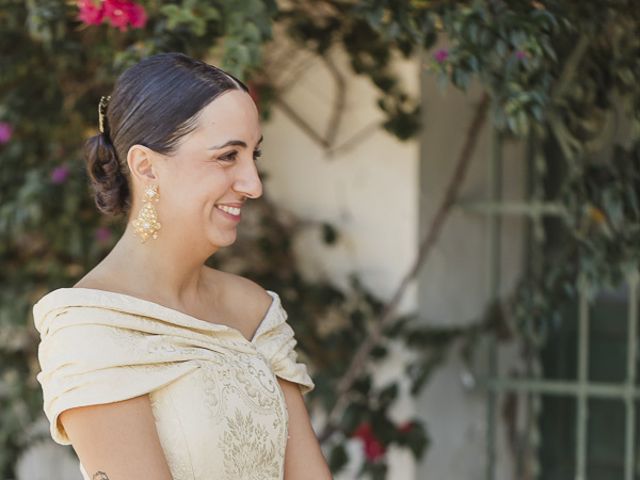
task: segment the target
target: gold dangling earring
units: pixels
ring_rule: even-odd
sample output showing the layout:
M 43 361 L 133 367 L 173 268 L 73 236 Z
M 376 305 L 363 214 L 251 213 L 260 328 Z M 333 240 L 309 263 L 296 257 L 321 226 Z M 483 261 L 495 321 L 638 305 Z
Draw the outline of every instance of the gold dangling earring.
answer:
M 157 220 L 158 216 L 152 202 L 158 202 L 159 198 L 158 185 L 153 185 L 145 189 L 145 199 L 142 207 L 136 219 L 132 221 L 132 224 L 136 233 L 141 239 L 141 243 L 144 243 L 150 236 L 154 239 L 158 238 L 158 232 L 162 226 Z

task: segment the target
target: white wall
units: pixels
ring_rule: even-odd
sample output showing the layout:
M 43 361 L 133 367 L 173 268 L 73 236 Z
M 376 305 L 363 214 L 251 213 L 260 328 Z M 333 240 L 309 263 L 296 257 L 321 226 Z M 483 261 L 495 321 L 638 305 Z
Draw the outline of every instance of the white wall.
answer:
M 312 228 L 299 238 L 300 258 L 309 277 L 327 276 L 342 284 L 350 272 L 357 272 L 363 276 L 368 286 L 381 296 L 391 295 L 415 256 L 418 212 L 418 141 L 402 143 L 381 129 L 347 151 L 342 151 L 331 157 L 288 117 L 278 107 L 274 107 L 272 119 L 263 126 L 264 137 L 262 165 L 269 176 L 264 185 L 265 189 L 281 208 L 286 208 L 305 219 L 332 222 L 344 236 L 338 244 L 328 247 L 322 245 L 319 228 Z M 284 96 L 287 103 L 322 133 L 330 119 L 330 108 L 335 94 L 329 73 L 318 60 L 302 74 Z M 334 56 L 347 78 L 347 94 L 344 118 L 335 143 L 341 144 L 374 120 L 385 118 L 375 104 L 377 93 L 366 78 L 352 76 L 342 55 L 338 52 Z M 397 67 L 411 92 L 418 94 L 418 67 L 416 62 L 402 62 Z M 409 292 L 405 305 L 413 308 L 415 292 Z

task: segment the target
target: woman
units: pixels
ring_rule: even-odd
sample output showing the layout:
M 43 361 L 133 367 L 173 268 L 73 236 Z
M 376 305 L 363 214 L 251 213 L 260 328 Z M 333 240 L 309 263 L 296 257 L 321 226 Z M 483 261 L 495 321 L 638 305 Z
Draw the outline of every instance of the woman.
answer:
M 111 96 L 102 98 L 99 105 L 99 134 L 86 141 L 86 162 L 98 209 L 107 215 L 126 214 L 127 229 L 109 254 L 74 286 L 48 292 L 33 307 L 35 325 L 42 336 L 38 352 L 41 369 L 37 377 L 43 389 L 45 412 L 51 424 L 51 436 L 58 444 L 74 446 L 84 480 L 326 479 L 331 477 L 309 419 L 302 396 L 315 387 L 304 363 L 297 362 L 296 339 L 278 295 L 247 279 L 207 267 L 204 262 L 219 249 L 234 243 L 245 199 L 261 197 L 262 187 L 255 164 L 262 139 L 257 108 L 243 83 L 221 69 L 179 53 L 163 53 L 146 58 L 120 75 Z

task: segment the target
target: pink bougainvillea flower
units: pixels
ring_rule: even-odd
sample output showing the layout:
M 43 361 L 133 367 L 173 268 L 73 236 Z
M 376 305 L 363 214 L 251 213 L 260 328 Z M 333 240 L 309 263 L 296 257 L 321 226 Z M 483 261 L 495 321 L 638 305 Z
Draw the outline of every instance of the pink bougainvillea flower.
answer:
M 11 138 L 12 134 L 12 129 L 11 125 L 7 122 L 0 122 L 0 144 L 3 144 L 8 143 Z
M 104 2 L 105 16 L 113 27 L 119 28 L 122 31 L 126 31 L 130 23 L 135 28 L 141 28 L 146 25 L 147 15 L 143 7 L 129 0 L 105 0 Z
M 88 25 L 98 25 L 103 22 L 104 14 L 104 6 L 102 0 L 78 0 L 78 6 L 79 10 L 78 19 Z
M 363 442 L 365 455 L 368 460 L 372 461 L 376 460 L 385 454 L 386 450 L 385 446 L 376 438 L 369 423 L 362 423 L 353 434 L 354 437 L 360 438 Z
M 438 49 L 434 54 L 434 56 L 435 60 L 439 63 L 443 63 L 448 58 L 449 54 L 448 50 L 444 49 Z
M 95 239 L 101 242 L 105 242 L 110 239 L 111 235 L 111 230 L 107 227 L 101 226 L 103 227 L 98 227 L 95 231 Z
M 134 28 L 143 28 L 146 24 L 148 18 L 146 12 L 142 6 L 130 0 L 78 0 L 79 13 L 78 19 L 89 25 L 98 25 L 107 20 L 113 27 L 118 28 L 122 31 L 127 31 L 129 24 Z
M 130 9 L 130 16 L 129 16 L 132 27 L 137 28 L 143 28 L 146 24 L 148 18 L 146 12 L 142 6 L 138 4 L 133 3 Z
M 521 60 L 527 57 L 527 52 L 522 50 L 517 50 L 515 53 L 516 58 L 520 60 Z
M 385 452 L 385 448 L 376 438 L 365 441 L 365 454 L 369 460 L 374 461 L 383 456 Z
M 51 178 L 52 183 L 56 184 L 60 184 L 64 182 L 67 178 L 69 174 L 69 168 L 65 165 L 60 165 L 52 170 L 50 178 Z

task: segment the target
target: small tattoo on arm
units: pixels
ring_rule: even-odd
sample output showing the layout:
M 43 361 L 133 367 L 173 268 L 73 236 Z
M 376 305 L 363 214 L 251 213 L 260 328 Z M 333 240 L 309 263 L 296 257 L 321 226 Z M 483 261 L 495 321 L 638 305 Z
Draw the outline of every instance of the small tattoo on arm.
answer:
M 109 480 L 109 479 L 106 473 L 101 471 L 98 471 L 93 475 L 92 480 Z

